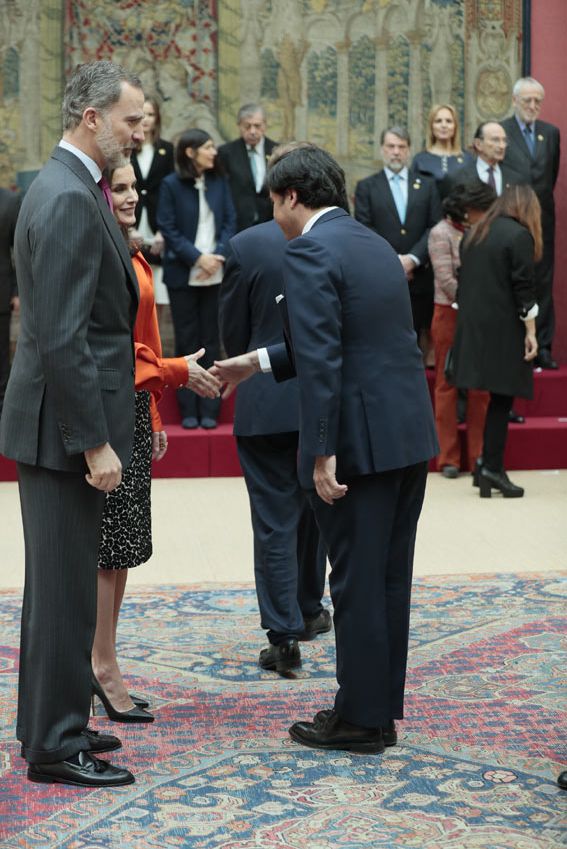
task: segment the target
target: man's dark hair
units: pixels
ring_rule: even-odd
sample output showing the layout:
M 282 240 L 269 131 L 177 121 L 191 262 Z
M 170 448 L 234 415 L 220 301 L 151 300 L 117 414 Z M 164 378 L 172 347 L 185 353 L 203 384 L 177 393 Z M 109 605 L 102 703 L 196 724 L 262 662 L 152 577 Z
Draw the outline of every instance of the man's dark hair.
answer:
M 175 149 L 175 160 L 178 174 L 181 179 L 193 181 L 199 176 L 193 160 L 185 154 L 188 147 L 195 151 L 212 138 L 208 132 L 198 128 L 192 128 L 183 132 L 178 138 Z M 208 172 L 217 174 L 220 173 L 220 166 L 218 157 L 216 157 L 214 167 Z
M 84 111 L 90 107 L 103 113 L 112 107 L 120 98 L 122 91 L 122 84 L 127 83 L 136 88 L 143 88 L 139 77 L 122 67 L 107 60 L 101 60 L 78 65 L 67 83 L 64 94 L 62 106 L 63 130 L 74 130 L 81 122 Z
M 483 140 L 485 127 L 489 124 L 496 124 L 500 126 L 500 122 L 495 119 L 481 122 L 478 126 L 474 134 L 474 139 Z
M 405 127 L 399 126 L 393 126 L 382 130 L 380 137 L 380 144 L 383 145 L 387 134 L 392 134 L 403 140 L 407 142 L 409 148 L 411 145 L 411 141 L 410 136 L 408 131 Z
M 443 212 L 456 222 L 465 222 L 467 210 L 471 209 L 485 211 L 490 208 L 497 196 L 494 189 L 480 180 L 471 180 L 455 184 L 443 202 Z
M 318 209 L 328 206 L 339 206 L 349 213 L 348 200 L 346 192 L 344 171 L 329 153 L 313 144 L 301 143 L 296 146 L 286 145 L 279 156 L 277 152 L 270 161 L 266 179 L 269 190 L 283 196 L 288 189 L 296 190 L 299 202 L 309 209 Z

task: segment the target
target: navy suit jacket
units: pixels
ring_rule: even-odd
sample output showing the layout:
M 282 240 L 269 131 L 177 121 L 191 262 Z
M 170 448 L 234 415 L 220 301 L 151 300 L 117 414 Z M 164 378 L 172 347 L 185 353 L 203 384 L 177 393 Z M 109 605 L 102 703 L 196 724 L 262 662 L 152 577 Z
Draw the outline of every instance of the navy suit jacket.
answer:
M 157 225 L 165 240 L 165 250 L 163 259 L 164 281 L 169 288 L 181 289 L 186 287 L 191 268 L 198 259 L 201 253 L 195 246 L 199 215 L 199 194 L 192 181 L 181 179 L 175 172 L 162 180 L 159 196 L 157 214 Z M 235 214 L 228 184 L 226 178 L 205 172 L 205 182 L 207 202 L 214 215 L 216 231 L 216 243 L 214 252 L 226 256 L 229 240 L 236 232 Z
M 283 290 L 282 268 L 287 242 L 279 226 L 273 220 L 242 231 L 230 241 L 231 252 L 228 259 L 220 292 L 219 311 L 221 338 L 228 357 L 282 341 L 282 324 L 279 310 L 275 299 Z M 297 379 L 278 384 L 271 375 L 258 373 L 239 386 L 235 405 L 234 434 L 240 436 L 250 436 L 298 431 L 299 423 Z
M 297 372 L 300 394 L 300 452 L 299 475 L 302 486 L 312 488 L 315 456 L 337 455 L 337 480 L 402 468 L 430 459 L 438 450 L 433 417 L 421 354 L 417 345 L 405 275 L 395 251 L 383 239 L 339 209 L 324 214 L 307 234 L 288 243 L 283 269 L 290 344 L 268 347 L 275 380 L 283 380 Z
M 431 283 L 432 275 L 429 265 L 428 246 L 429 231 L 442 217 L 442 209 L 435 181 L 429 178 L 408 173 L 408 196 L 405 222 L 401 223 L 385 172 L 383 170 L 360 181 L 355 188 L 355 215 L 356 219 L 383 237 L 399 255 L 410 254 L 415 255 L 421 264 L 415 269 L 411 289 L 416 293 Z

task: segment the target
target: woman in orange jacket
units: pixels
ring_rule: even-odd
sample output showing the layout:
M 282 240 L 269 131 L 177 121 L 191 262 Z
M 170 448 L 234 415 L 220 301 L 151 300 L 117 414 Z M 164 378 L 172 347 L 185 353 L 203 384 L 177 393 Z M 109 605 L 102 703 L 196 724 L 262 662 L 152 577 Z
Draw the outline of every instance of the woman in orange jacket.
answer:
M 139 284 L 140 298 L 134 330 L 136 408 L 134 443 L 131 462 L 124 472 L 121 485 L 107 496 L 99 557 L 97 622 L 92 654 L 93 693 L 100 698 L 110 719 L 122 722 L 151 722 L 154 718 L 145 708 L 149 703 L 128 693 L 117 662 L 115 646 L 117 621 L 127 579 L 128 569 L 146 562 L 152 554 L 150 494 L 152 460 L 161 460 L 167 449 L 167 437 L 156 405 L 166 385 L 183 386 L 194 391 L 202 397 L 213 398 L 219 395 L 220 383 L 197 363 L 205 349 L 184 357 L 163 358 L 155 303 L 151 268 L 135 245 L 131 249 L 132 261 Z M 135 210 L 137 201 L 136 180 L 133 167 L 129 164 L 110 172 L 110 185 L 115 216 L 127 240 L 129 228 L 135 224 Z

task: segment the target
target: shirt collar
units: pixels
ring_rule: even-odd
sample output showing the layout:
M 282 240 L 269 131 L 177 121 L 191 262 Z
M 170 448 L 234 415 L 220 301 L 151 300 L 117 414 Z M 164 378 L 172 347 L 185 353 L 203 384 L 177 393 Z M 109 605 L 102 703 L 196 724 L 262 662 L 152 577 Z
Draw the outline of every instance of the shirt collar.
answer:
M 339 208 L 336 206 L 329 206 L 317 211 L 306 223 L 302 231 L 302 235 L 303 235 L 310 231 L 314 224 L 326 213 Z
M 492 166 L 480 157 L 477 157 L 477 163 L 478 167 L 484 172 L 487 172 L 491 166 L 494 172 L 499 172 L 500 168 L 499 162 L 492 165 Z
M 90 157 L 80 149 L 64 139 L 61 139 L 58 146 L 68 151 L 77 157 L 85 166 L 97 184 L 99 182 L 102 176 L 102 172 L 97 163 Z
M 400 172 L 393 172 L 389 167 L 384 167 L 384 171 L 389 181 L 391 181 L 396 174 L 403 180 L 408 180 L 408 168 L 406 167 L 402 168 Z

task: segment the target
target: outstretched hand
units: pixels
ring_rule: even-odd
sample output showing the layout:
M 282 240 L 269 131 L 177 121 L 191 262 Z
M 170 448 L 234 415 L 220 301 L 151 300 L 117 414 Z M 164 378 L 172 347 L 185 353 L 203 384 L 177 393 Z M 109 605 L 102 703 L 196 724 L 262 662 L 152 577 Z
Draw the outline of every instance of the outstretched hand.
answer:
M 184 387 L 191 390 L 201 397 L 210 398 L 215 398 L 219 397 L 221 388 L 221 383 L 216 376 L 199 365 L 197 361 L 204 355 L 206 349 L 202 348 L 195 353 L 185 356 L 188 367 L 188 380 Z
M 260 371 L 260 367 L 258 357 L 258 352 L 255 350 L 247 353 L 220 361 L 215 361 L 208 372 L 219 379 L 221 383 L 226 385 L 222 398 L 227 398 L 233 391 L 236 385 L 247 379 L 255 373 Z

